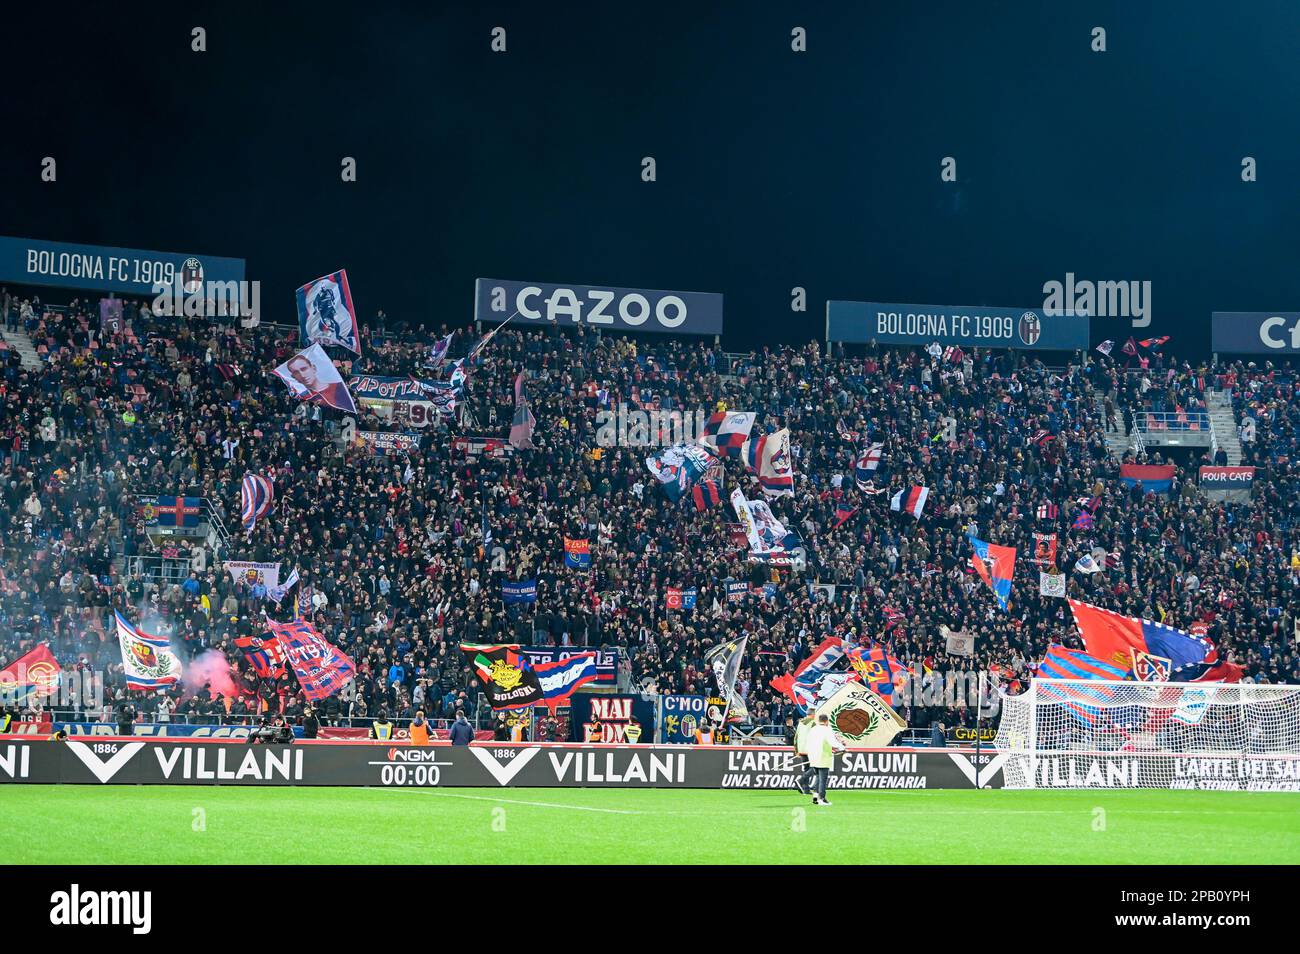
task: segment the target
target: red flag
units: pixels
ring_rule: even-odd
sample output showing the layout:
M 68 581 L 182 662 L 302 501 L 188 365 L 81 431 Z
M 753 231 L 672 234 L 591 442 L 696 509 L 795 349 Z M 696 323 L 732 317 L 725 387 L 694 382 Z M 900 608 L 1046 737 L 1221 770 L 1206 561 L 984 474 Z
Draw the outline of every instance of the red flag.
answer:
M 0 699 L 7 703 L 21 704 L 33 699 L 47 698 L 57 693 L 62 667 L 47 645 L 42 644 L 33 650 L 20 657 L 7 667 L 0 671 Z

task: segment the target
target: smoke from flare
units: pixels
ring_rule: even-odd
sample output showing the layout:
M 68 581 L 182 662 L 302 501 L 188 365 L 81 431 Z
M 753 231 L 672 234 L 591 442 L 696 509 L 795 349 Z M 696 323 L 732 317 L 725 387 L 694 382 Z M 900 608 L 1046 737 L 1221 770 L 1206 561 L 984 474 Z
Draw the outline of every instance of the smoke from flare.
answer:
M 215 650 L 207 650 L 190 662 L 185 674 L 185 683 L 189 693 L 195 693 L 207 683 L 213 695 L 221 695 L 231 699 L 238 695 L 229 663 L 222 652 Z

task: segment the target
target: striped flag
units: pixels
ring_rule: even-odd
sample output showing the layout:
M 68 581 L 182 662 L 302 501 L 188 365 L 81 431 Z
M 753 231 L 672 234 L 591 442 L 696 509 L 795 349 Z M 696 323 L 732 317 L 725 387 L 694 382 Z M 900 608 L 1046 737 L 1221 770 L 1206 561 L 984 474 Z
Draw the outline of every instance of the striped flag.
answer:
M 283 674 L 285 657 L 278 641 L 274 637 L 267 639 L 257 636 L 240 636 L 235 638 L 235 645 L 244 653 L 259 678 L 278 678 Z
M 245 530 L 251 534 L 257 520 L 265 516 L 271 509 L 274 493 L 272 481 L 262 475 L 249 473 L 244 477 L 241 487 L 241 518 Z
M 929 489 L 923 486 L 915 486 L 909 489 L 899 490 L 891 499 L 891 510 L 898 511 L 904 511 L 912 515 L 917 521 L 921 518 L 926 503 L 928 499 Z
M 721 501 L 720 487 L 715 480 L 704 480 L 692 488 L 692 496 L 694 504 L 697 510 L 703 511 L 712 507 L 720 505 Z
M 1052 645 L 1037 669 L 1039 678 L 1099 681 L 1129 680 L 1130 672 L 1078 650 L 1071 650 L 1059 645 Z M 1101 712 L 1101 706 L 1115 698 L 1115 689 L 1108 687 L 1039 685 L 1039 691 L 1051 698 L 1060 700 L 1076 720 L 1082 723 L 1094 723 Z
M 1056 520 L 1059 515 L 1059 508 L 1051 502 L 1040 504 L 1037 509 L 1037 515 L 1039 520 Z

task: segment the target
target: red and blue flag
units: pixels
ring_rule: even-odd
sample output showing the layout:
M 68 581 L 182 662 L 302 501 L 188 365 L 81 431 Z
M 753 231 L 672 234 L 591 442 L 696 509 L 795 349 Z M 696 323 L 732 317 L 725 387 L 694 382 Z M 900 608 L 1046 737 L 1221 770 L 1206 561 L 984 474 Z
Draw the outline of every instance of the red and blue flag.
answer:
M 1217 650 L 1207 638 L 1193 635 L 1157 622 L 1121 615 L 1081 601 L 1068 600 L 1087 652 L 1110 664 L 1130 669 L 1137 653 L 1169 660 L 1169 681 L 1194 681 L 1218 662 Z
M 1045 679 L 1100 681 L 1123 681 L 1129 678 L 1129 670 L 1109 663 L 1085 652 L 1053 644 L 1048 650 L 1038 669 L 1038 677 Z M 1115 699 L 1115 689 L 1105 686 L 1091 686 L 1039 684 L 1039 691 L 1049 697 L 1059 700 L 1077 721 L 1088 724 L 1096 722 L 1101 710 Z
M 968 538 L 974 550 L 974 555 L 971 560 L 972 566 L 996 596 L 1001 609 L 1006 611 L 1013 578 L 1017 552 L 1015 548 L 990 544 L 971 535 Z
M 268 627 L 275 636 L 285 657 L 293 668 L 308 700 L 319 701 L 339 692 L 356 674 L 355 666 L 350 658 L 322 637 L 308 621 L 297 619 L 286 624 L 268 620 Z
M 1143 490 L 1167 495 L 1170 491 L 1175 470 L 1174 465 L 1155 465 L 1121 464 L 1120 479 L 1127 486 L 1131 487 L 1141 482 Z

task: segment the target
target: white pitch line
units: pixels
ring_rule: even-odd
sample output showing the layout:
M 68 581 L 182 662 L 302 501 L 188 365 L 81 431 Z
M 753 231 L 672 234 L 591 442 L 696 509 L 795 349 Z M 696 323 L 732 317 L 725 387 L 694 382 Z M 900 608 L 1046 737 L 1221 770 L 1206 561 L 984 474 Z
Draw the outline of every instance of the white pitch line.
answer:
M 486 796 L 476 796 L 431 789 L 412 789 L 392 788 L 381 790 L 390 791 L 410 791 L 439 796 L 536 807 L 541 807 L 627 815 L 640 815 L 648 813 L 642 811 L 614 809 L 608 808 L 509 799 Z

